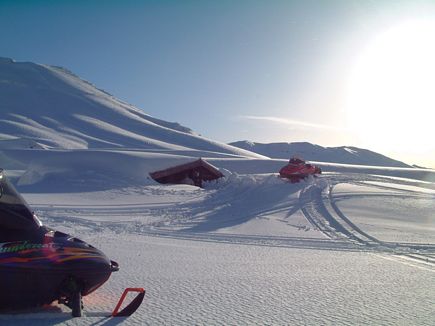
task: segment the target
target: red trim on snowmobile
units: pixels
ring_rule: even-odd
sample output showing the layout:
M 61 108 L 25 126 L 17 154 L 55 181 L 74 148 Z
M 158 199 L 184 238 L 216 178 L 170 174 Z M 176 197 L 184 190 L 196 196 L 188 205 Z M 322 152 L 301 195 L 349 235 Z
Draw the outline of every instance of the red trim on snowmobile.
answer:
M 145 289 L 141 288 L 126 288 L 123 293 L 118 302 L 113 312 L 112 313 L 112 317 L 124 317 L 129 316 L 135 312 L 141 304 L 144 298 L 145 294 Z M 128 292 L 138 292 L 138 294 L 132 301 L 132 302 L 120 311 L 119 310 Z

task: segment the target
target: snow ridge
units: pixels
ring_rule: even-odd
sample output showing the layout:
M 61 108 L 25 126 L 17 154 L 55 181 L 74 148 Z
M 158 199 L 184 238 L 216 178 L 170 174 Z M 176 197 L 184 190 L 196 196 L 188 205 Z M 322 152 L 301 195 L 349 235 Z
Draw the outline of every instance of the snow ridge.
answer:
M 350 146 L 332 147 L 324 147 L 306 142 L 297 142 L 287 143 L 283 142 L 277 143 L 257 143 L 249 141 L 236 141 L 229 144 L 234 146 L 273 158 L 287 159 L 292 156 L 299 156 L 307 160 L 325 162 L 347 164 L 398 167 L 404 167 L 408 168 L 412 166 L 405 163 L 390 158 L 375 152 L 365 149 Z
M 43 147 L 58 149 L 121 148 L 162 149 L 167 150 L 190 149 L 211 151 L 249 157 L 262 157 L 257 154 L 199 136 L 190 129 L 174 122 L 169 122 L 151 117 L 138 108 L 119 100 L 106 92 L 99 89 L 89 82 L 83 80 L 64 68 L 28 62 L 17 62 L 3 57 L 0 61 L 0 120 L 0 139 L 26 139 L 31 140 Z

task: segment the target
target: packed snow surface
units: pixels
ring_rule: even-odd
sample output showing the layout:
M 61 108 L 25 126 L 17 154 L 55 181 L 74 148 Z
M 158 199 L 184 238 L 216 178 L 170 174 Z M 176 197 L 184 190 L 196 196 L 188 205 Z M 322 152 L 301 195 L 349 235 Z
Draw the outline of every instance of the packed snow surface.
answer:
M 67 308 L 55 304 L 51 307 L 13 314 L 0 314 L 0 323 L 19 325 L 44 325 L 48 324 L 89 325 L 121 324 L 130 325 L 183 325 L 276 324 L 281 325 L 332 324 L 336 325 L 365 324 L 397 325 L 402 324 L 434 325 L 433 303 L 435 298 L 435 218 L 433 213 L 435 198 L 435 184 L 429 181 L 360 173 L 333 172 L 295 184 L 279 178 L 276 173 L 235 173 L 230 170 L 242 169 L 244 165 L 227 157 L 225 178 L 209 184 L 203 189 L 187 185 L 160 185 L 148 180 L 115 187 L 100 175 L 89 181 L 94 187 L 99 179 L 104 187 L 89 189 L 85 184 L 80 192 L 78 181 L 70 192 L 60 181 L 60 175 L 71 181 L 70 172 L 57 172 L 59 178 L 42 178 L 38 183 L 19 186 L 27 200 L 45 224 L 55 229 L 75 235 L 101 249 L 122 267 L 102 288 L 85 298 L 85 317 L 72 319 Z M 144 286 L 147 291 L 144 303 L 132 317 L 111 320 L 106 317 L 114 306 L 124 288 Z M 142 158 L 152 167 L 154 163 L 173 159 L 153 153 Z M 9 172 L 16 183 L 26 175 L 26 170 Z M 60 191 L 54 192 L 47 184 L 57 183 Z M 38 185 L 50 191 L 36 191 Z M 112 159 L 113 166 L 120 163 Z

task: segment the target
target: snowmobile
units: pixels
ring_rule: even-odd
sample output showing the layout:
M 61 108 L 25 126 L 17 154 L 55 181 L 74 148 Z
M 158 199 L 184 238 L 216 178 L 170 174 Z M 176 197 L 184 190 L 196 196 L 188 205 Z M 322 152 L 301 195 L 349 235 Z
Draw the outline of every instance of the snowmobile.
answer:
M 79 239 L 44 226 L 25 201 L 8 180 L 0 168 L 0 312 L 31 308 L 49 304 L 56 301 L 71 308 L 73 317 L 81 317 L 83 305 L 81 297 L 92 293 L 106 282 L 112 274 L 120 269 L 118 263 L 107 258 L 105 254 L 91 245 Z M 125 291 L 111 316 L 130 316 L 141 304 L 145 294 L 144 288 L 130 288 Z M 133 291 L 138 293 L 136 298 L 123 309 L 119 311 L 121 305 L 127 293 Z
M 301 181 L 301 180 L 305 179 L 310 175 L 314 175 L 321 174 L 322 170 L 318 167 L 308 163 L 301 159 L 296 157 L 292 157 L 287 165 L 281 168 L 279 172 L 281 178 L 289 179 L 292 183 L 296 183 Z

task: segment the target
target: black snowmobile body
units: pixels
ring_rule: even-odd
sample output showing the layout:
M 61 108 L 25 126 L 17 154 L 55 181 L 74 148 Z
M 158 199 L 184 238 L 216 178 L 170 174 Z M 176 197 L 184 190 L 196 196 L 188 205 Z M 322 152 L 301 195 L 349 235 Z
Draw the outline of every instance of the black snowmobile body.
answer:
M 38 306 L 51 303 L 56 300 L 69 306 L 73 311 L 73 316 L 81 316 L 81 297 L 94 291 L 107 281 L 113 271 L 118 271 L 118 264 L 110 260 L 100 251 L 85 242 L 61 232 L 55 231 L 44 226 L 34 214 L 24 200 L 6 178 L 0 168 L 0 311 L 13 310 Z

